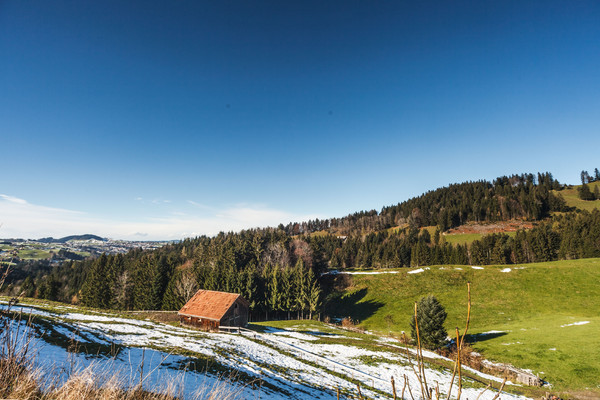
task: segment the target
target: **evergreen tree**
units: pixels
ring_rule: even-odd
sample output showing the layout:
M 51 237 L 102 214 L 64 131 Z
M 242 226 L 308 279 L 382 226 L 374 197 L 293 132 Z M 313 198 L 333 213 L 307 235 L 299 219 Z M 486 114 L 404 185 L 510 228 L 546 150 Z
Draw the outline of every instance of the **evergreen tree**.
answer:
M 299 258 L 294 269 L 294 282 L 296 290 L 295 291 L 295 307 L 298 314 L 298 319 L 304 318 L 304 311 L 306 308 L 306 302 L 308 297 L 307 288 L 307 284 L 306 273 L 303 262 L 301 258 Z
M 267 281 L 267 287 L 268 291 L 266 295 L 267 305 L 269 310 L 275 312 L 279 310 L 281 306 L 281 294 L 279 284 L 279 280 L 280 270 L 278 266 L 273 266 L 275 267 L 270 268 L 269 273 L 264 277 Z
M 594 193 L 591 192 L 588 185 L 586 184 L 582 184 L 578 189 L 578 194 L 580 199 L 588 201 L 596 199 L 595 198 Z
M 287 312 L 287 318 L 290 319 L 290 314 L 294 309 L 294 299 L 293 280 L 293 272 L 291 268 L 287 267 L 282 271 L 281 279 L 282 309 Z
M 35 283 L 31 276 L 27 276 L 23 282 L 22 286 L 21 287 L 21 294 L 22 292 L 25 297 L 33 297 L 35 296 L 36 288 Z
M 110 305 L 110 291 L 108 277 L 108 256 L 104 253 L 92 263 L 91 268 L 83 285 L 82 290 L 82 302 L 84 306 L 99 308 L 108 308 Z
M 309 319 L 312 319 L 314 313 L 318 311 L 320 307 L 321 289 L 319 284 L 317 280 L 313 279 L 310 285 L 309 292 L 308 302 L 309 312 Z
M 417 322 L 413 314 L 410 322 L 411 330 L 411 335 L 413 340 L 417 341 L 417 323 L 418 323 L 420 342 L 423 347 L 429 349 L 434 350 L 444 345 L 447 337 L 447 333 L 443 325 L 446 318 L 447 314 L 444 308 L 434 296 L 422 297 L 417 304 Z
M 258 304 L 256 292 L 256 282 L 255 269 L 247 268 L 244 272 L 243 290 L 242 293 L 245 299 L 249 302 L 250 306 L 250 310 L 253 310 Z

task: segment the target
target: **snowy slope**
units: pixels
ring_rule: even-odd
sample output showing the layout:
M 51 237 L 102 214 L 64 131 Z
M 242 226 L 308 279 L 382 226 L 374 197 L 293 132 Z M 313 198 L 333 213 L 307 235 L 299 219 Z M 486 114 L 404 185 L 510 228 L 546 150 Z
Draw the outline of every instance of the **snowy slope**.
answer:
M 211 359 L 228 370 L 236 371 L 234 382 L 226 382 L 235 389 L 242 391 L 242 398 L 281 399 L 335 399 L 337 387 L 344 393 L 356 393 L 359 381 L 363 395 L 371 399 L 390 399 L 392 390 L 390 381 L 393 376 L 399 393 L 406 379 L 415 399 L 420 397 L 421 387 L 405 349 L 393 339 L 383 338 L 374 346 L 372 337 L 361 346 L 361 338 L 347 336 L 345 331 L 323 326 L 323 330 L 301 331 L 303 327 L 283 329 L 268 328 L 261 332 L 246 332 L 239 334 L 204 333 L 189 329 L 154 322 L 99 313 L 91 314 L 77 313 L 75 309 L 45 310 L 31 306 L 24 306 L 22 311 L 37 314 L 36 322 L 39 333 L 36 344 L 40 362 L 45 363 L 45 368 L 61 371 L 74 360 L 81 368 L 93 364 L 98 368 L 120 374 L 124 382 L 132 382 L 144 375 L 144 387 L 157 391 L 167 378 L 179 377 L 182 382 L 181 391 L 184 396 L 190 396 L 200 386 L 210 386 L 225 379 L 217 372 L 188 367 L 184 375 L 182 370 L 193 361 Z M 426 369 L 426 380 L 430 387 L 439 387 L 444 399 L 452 377 L 451 371 L 437 369 Z M 477 398 L 482 388 L 463 388 L 463 398 Z M 491 399 L 497 394 L 489 389 L 479 398 Z M 522 397 L 502 393 L 502 399 L 517 399 Z M 471 371 L 487 379 L 499 382 L 498 378 Z M 426 357 L 441 357 L 429 352 Z M 143 360 L 144 371 L 139 372 Z M 119 349 L 114 355 L 115 343 Z M 410 398 L 407 391 L 404 398 Z

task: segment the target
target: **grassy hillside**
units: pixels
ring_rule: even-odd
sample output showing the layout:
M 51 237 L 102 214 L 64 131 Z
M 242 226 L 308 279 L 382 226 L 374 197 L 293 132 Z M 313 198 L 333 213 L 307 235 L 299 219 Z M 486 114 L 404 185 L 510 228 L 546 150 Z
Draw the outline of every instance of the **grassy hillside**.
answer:
M 480 240 L 487 234 L 477 233 L 466 233 L 462 234 L 458 233 L 456 234 L 448 234 L 444 235 L 445 241 L 451 244 L 455 245 L 459 244 L 463 245 L 466 244 L 470 244 L 476 240 Z M 507 232 L 499 232 L 505 234 L 509 236 L 515 236 L 517 232 L 511 231 Z
M 600 280 L 600 258 L 509 266 L 487 266 L 482 269 L 476 269 L 466 266 L 435 266 L 415 274 L 409 274 L 410 269 L 401 270 L 396 274 L 364 275 L 352 275 L 353 284 L 343 295 L 328 303 L 328 312 L 342 316 L 348 315 L 358 319 L 364 328 L 382 332 L 399 333 L 404 330 L 410 333 L 409 322 L 415 300 L 429 294 L 435 295 L 446 308 L 449 315 L 445 325 L 448 331 L 454 331 L 455 325 L 464 330 L 466 310 L 466 283 L 471 281 L 473 302 L 471 328 L 473 347 L 490 359 L 531 369 L 560 389 L 598 390 L 598 376 L 600 372 L 600 292 L 597 285 Z M 500 331 L 500 333 L 480 335 L 490 331 Z
M 578 195 L 577 188 L 581 186 L 582 185 L 576 186 L 571 189 L 565 189 L 558 192 L 554 191 L 554 193 L 558 193 L 564 198 L 566 202 L 569 207 L 574 207 L 583 210 L 591 211 L 596 208 L 600 209 L 600 200 L 588 201 L 581 200 Z M 595 188 L 596 187 L 600 187 L 600 182 L 594 182 L 587 185 L 593 193 Z

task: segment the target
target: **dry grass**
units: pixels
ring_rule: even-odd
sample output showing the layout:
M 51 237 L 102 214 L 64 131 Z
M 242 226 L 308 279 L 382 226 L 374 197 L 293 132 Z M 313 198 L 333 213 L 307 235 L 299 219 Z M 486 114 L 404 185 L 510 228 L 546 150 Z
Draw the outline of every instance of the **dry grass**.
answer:
M 23 336 L 18 338 L 13 333 L 14 329 L 3 330 L 1 338 L 2 344 L 2 354 L 0 358 L 0 398 L 26 400 L 30 399 L 43 400 L 175 400 L 183 397 L 183 374 L 178 377 L 165 381 L 161 389 L 155 392 L 147 391 L 142 388 L 143 377 L 140 377 L 140 382 L 133 386 L 127 383 L 122 374 L 106 368 L 106 366 L 93 365 L 71 372 L 67 378 L 61 382 L 47 382 L 58 375 L 57 371 L 44 371 L 40 368 L 34 367 L 35 359 L 29 357 L 28 343 L 30 338 Z M 237 390 L 231 388 L 227 381 L 221 380 L 214 385 L 201 388 L 190 398 L 194 400 L 234 400 L 240 398 L 241 388 Z M 3 326 L 7 326 L 5 317 Z

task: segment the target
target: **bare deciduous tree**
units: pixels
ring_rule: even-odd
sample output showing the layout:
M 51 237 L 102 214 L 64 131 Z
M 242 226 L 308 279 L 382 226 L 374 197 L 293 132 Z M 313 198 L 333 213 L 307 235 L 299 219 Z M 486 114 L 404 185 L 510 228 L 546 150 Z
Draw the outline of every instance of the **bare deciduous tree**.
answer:
M 175 285 L 175 293 L 178 298 L 184 303 L 188 301 L 196 292 L 198 289 L 198 284 L 193 272 L 191 269 L 185 269 L 181 274 Z

